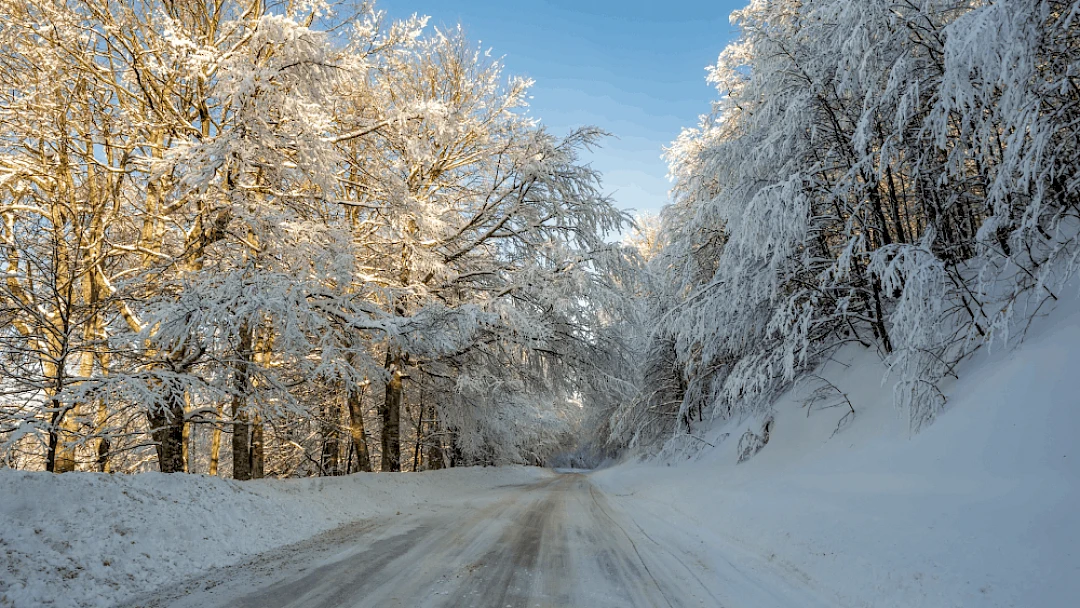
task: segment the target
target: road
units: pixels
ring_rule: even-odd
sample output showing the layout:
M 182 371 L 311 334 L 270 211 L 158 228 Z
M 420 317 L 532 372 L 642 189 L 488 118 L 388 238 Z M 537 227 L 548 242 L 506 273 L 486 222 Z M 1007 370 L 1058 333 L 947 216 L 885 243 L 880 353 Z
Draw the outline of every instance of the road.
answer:
M 678 547 L 657 541 L 581 474 L 559 474 L 536 484 L 502 487 L 492 497 L 479 497 L 472 506 L 357 522 L 296 545 L 262 555 L 256 559 L 134 602 L 131 607 L 202 608 L 216 606 L 244 608 L 431 607 L 519 608 L 545 607 L 710 607 L 819 606 L 786 581 L 749 577 L 731 561 L 729 571 L 717 571 L 701 553 L 686 549 L 692 535 Z

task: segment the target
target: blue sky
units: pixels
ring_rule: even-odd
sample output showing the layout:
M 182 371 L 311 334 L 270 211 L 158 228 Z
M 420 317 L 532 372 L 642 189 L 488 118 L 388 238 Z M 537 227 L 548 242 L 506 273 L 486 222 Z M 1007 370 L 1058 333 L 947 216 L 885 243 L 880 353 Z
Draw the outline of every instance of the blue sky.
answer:
M 659 156 L 684 126 L 694 126 L 699 115 L 707 112 L 717 93 L 704 81 L 706 69 L 735 34 L 728 20 L 730 12 L 745 5 L 747 0 L 671 0 L 664 2 L 633 0 L 382 0 L 376 4 L 397 19 L 415 13 L 430 15 L 432 26 L 463 24 L 469 36 L 504 60 L 508 73 L 534 78 L 530 111 L 556 133 L 591 123 L 616 135 L 589 159 L 604 175 L 605 185 L 621 208 L 657 212 L 667 199 L 666 165 Z

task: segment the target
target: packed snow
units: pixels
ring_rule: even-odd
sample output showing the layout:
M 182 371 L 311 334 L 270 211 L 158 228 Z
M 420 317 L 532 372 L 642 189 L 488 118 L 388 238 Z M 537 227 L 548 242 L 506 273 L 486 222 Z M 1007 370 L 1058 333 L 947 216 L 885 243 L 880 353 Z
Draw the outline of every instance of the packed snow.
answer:
M 242 483 L 206 476 L 147 473 L 136 475 L 72 474 L 58 476 L 49 473 L 0 470 L 0 598 L 0 605 L 14 608 L 111 606 L 132 595 L 238 562 L 250 556 L 305 539 L 355 520 L 388 515 L 396 516 L 485 502 L 485 492 L 501 485 L 531 483 L 550 474 L 539 468 L 510 467 L 457 469 L 405 475 L 360 474 L 343 477 L 296 480 L 262 480 Z

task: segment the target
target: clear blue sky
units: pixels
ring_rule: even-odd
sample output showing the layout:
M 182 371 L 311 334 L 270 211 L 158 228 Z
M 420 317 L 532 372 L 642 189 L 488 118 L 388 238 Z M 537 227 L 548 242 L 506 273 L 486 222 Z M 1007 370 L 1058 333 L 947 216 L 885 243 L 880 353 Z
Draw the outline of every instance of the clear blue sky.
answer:
M 747 0 L 670 0 L 666 2 L 623 0 L 380 0 L 376 5 L 397 19 L 415 13 L 431 16 L 431 26 L 450 26 L 461 22 L 469 36 L 503 59 L 508 73 L 534 78 L 530 112 L 557 134 L 581 125 L 595 125 L 615 135 L 589 161 L 604 174 L 605 185 L 621 208 L 655 212 L 666 202 L 668 186 L 661 149 L 675 138 L 682 127 L 696 125 L 699 114 L 707 113 L 717 93 L 705 82 L 706 66 L 714 63 L 722 49 L 735 35 L 728 19 L 730 12 L 745 5 Z

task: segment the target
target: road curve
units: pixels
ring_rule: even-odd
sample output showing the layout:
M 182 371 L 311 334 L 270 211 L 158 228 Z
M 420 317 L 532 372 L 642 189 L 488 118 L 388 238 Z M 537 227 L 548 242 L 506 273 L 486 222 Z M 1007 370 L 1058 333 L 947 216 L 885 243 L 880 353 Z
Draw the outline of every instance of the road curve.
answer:
M 622 519 L 584 474 L 561 474 L 536 484 L 502 488 L 496 498 L 475 509 L 441 509 L 431 513 L 357 522 L 311 540 L 260 557 L 129 605 L 151 607 L 195 607 L 224 606 L 248 608 L 433 607 L 516 608 L 584 606 L 599 608 L 717 606 L 721 604 L 701 582 L 701 573 L 694 573 L 676 556 L 681 572 L 672 572 L 670 551 L 660 558 L 657 545 L 646 540 L 639 528 Z

